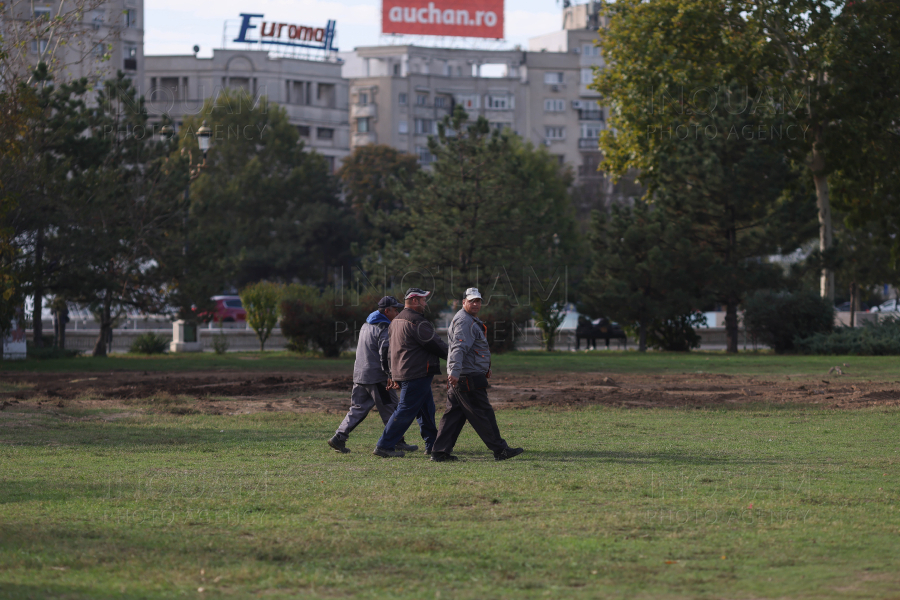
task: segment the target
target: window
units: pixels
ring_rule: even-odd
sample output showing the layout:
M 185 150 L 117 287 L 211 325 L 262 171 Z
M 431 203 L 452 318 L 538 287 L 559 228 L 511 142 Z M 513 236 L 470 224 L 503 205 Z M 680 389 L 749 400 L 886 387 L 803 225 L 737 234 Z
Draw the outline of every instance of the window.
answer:
M 238 309 L 243 308 L 242 301 L 239 299 L 231 299 L 223 301 L 226 308 L 233 308 Z
M 317 139 L 322 140 L 332 140 L 334 136 L 334 129 L 330 128 L 326 128 L 319 127 L 317 130 Z
M 235 89 L 241 88 L 250 93 L 250 79 L 245 77 L 232 77 L 228 79 L 229 83 L 229 87 Z
M 398 62 L 393 65 L 393 75 L 398 76 L 402 75 L 401 74 L 401 66 Z
M 434 102 L 434 106 L 437 108 L 444 108 L 449 105 L 448 104 L 447 99 L 445 96 L 436 96 Z
M 415 133 L 418 135 L 430 135 L 435 133 L 435 122 L 430 119 L 415 119 Z
M 456 98 L 456 102 L 461 105 L 466 110 L 478 109 L 480 105 L 479 99 L 479 95 L 457 95 Z
M 583 123 L 581 126 L 581 138 L 588 139 L 594 139 L 599 138 L 600 133 L 603 129 L 603 125 L 600 123 Z
M 125 43 L 123 48 L 124 56 L 127 60 L 127 58 L 136 59 L 137 57 L 137 45 Z
M 51 9 L 48 7 L 35 7 L 33 15 L 35 20 L 49 20 L 51 15 Z
M 364 106 L 368 104 L 368 93 L 364 92 L 360 92 L 358 95 L 358 105 Z
M 457 76 L 460 77 L 462 76 L 462 68 L 461 66 L 457 66 Z
M 550 85 L 558 85 L 564 83 L 564 72 L 546 72 L 544 75 L 544 83 Z
M 507 96 L 487 96 L 486 101 L 486 108 L 493 110 L 507 110 L 512 108 L 513 101 L 511 97 Z
M 318 105 L 323 107 L 334 108 L 335 104 L 335 84 L 329 84 L 319 83 L 317 86 L 317 97 Z
M 335 167 L 335 157 L 333 156 L 324 156 L 324 158 L 326 162 L 327 169 L 329 173 L 334 173 Z
M 369 118 L 357 118 L 357 133 L 367 133 L 370 131 L 370 127 Z
M 95 45 L 92 49 L 92 54 L 95 59 L 100 59 L 107 55 L 109 46 L 105 44 L 100 43 Z
M 402 120 L 398 122 L 398 132 L 401 134 L 407 134 L 408 132 L 408 123 L 406 120 Z
M 123 47 L 124 62 L 123 67 L 126 70 L 137 70 L 137 54 L 138 50 L 136 45 L 125 43 Z
M 565 140 L 565 127 L 553 127 L 549 126 L 545 128 L 545 138 L 549 140 Z
M 581 84 L 588 84 L 592 83 L 594 76 L 594 72 L 592 68 L 581 68 Z
M 137 27 L 137 10 L 133 9 L 127 9 L 124 14 L 125 20 L 125 28 L 133 28 Z
M 417 94 L 416 100 L 416 104 L 420 106 L 426 106 L 427 104 L 428 99 L 428 95 L 424 94 Z
M 583 47 L 583 56 L 595 57 L 599 56 L 600 48 L 592 44 L 585 44 Z
M 47 51 L 48 44 L 48 40 L 33 40 L 31 43 L 31 48 L 33 53 L 38 53 L 42 54 Z
M 512 129 L 512 122 L 489 122 L 489 126 L 491 130 L 502 131 L 507 128 Z
M 311 83 L 302 81 L 294 81 L 288 83 L 289 87 L 289 102 L 294 104 L 305 105 L 310 104 L 309 99 Z
M 398 97 L 398 101 L 399 105 L 407 105 L 408 101 L 408 97 L 407 93 L 400 93 Z
M 433 158 L 427 147 L 416 146 L 416 153 L 419 159 L 420 164 L 424 165 L 428 165 L 432 162 Z
M 307 138 L 311 137 L 310 136 L 310 127 L 308 126 L 302 125 L 298 125 L 297 128 L 300 137 Z
M 545 99 L 544 104 L 544 110 L 547 112 L 565 112 L 565 100 L 559 99 Z

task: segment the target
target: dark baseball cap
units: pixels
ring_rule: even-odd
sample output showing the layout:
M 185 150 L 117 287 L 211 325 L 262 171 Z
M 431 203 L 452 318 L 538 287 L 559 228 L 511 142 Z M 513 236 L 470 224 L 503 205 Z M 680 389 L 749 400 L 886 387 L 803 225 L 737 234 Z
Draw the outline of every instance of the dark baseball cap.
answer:
M 388 308 L 401 308 L 401 309 L 405 306 L 392 296 L 385 296 L 379 300 L 378 304 L 378 308 L 382 310 Z
M 406 291 L 405 298 L 406 299 L 413 297 L 424 297 L 426 298 L 432 293 L 419 288 L 410 288 Z

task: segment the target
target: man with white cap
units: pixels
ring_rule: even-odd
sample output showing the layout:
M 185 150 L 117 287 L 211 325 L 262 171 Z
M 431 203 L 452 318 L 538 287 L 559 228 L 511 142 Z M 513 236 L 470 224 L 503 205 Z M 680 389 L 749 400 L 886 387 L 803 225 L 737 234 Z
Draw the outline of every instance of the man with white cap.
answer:
M 495 461 L 505 460 L 523 453 L 523 448 L 511 448 L 500 434 L 494 411 L 490 404 L 486 390 L 489 386 L 488 379 L 491 375 L 491 356 L 487 339 L 487 329 L 483 322 L 477 318 L 482 306 L 482 296 L 477 288 L 468 288 L 464 296 L 463 307 L 454 317 L 448 330 L 449 348 L 447 361 L 448 377 L 448 393 L 447 408 L 441 420 L 437 438 L 432 448 L 431 460 L 438 462 L 458 460 L 451 453 L 466 421 L 470 423 L 487 447 L 493 451 Z
M 435 421 L 435 407 L 431 386 L 434 375 L 441 373 L 439 359 L 447 357 L 447 345 L 437 336 L 433 326 L 423 315 L 430 292 L 417 288 L 410 288 L 405 294 L 405 307 L 389 325 L 390 347 L 390 377 L 401 389 L 399 402 L 373 452 L 378 457 L 402 457 L 405 453 L 396 447 L 402 440 L 405 433 L 414 419 L 418 420 L 420 431 L 426 445 L 426 451 L 430 452 L 437 433 Z
M 398 403 L 398 397 L 395 390 L 389 388 L 390 382 L 386 365 L 389 349 L 389 324 L 404 308 L 394 296 L 384 296 L 378 303 L 378 308 L 370 314 L 360 329 L 354 367 L 350 409 L 333 436 L 327 442 L 330 447 L 339 453 L 349 453 L 346 442 L 350 434 L 368 415 L 372 409 L 376 407 L 384 425 L 388 422 Z M 419 448 L 414 445 L 407 445 L 402 437 L 396 448 L 408 451 L 414 451 Z

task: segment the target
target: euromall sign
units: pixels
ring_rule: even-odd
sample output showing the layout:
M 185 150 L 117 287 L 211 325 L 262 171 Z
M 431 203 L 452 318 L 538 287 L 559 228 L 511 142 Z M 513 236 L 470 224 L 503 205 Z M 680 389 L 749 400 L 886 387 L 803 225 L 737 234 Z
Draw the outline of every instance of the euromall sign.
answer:
M 259 25 L 253 23 L 253 19 L 265 19 L 263 14 L 240 13 L 242 20 L 239 35 L 233 42 L 282 45 L 317 49 L 329 51 L 338 51 L 333 45 L 336 21 L 330 19 L 324 28 L 319 28 L 293 24 L 264 21 Z M 259 29 L 259 36 L 248 35 L 253 29 Z

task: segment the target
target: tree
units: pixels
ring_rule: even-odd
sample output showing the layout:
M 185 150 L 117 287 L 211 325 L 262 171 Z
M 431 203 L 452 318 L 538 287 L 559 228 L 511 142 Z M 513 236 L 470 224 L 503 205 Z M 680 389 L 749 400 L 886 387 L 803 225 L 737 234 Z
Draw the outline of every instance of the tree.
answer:
M 181 147 L 196 152 L 195 132 L 204 119 L 213 131 L 207 166 L 191 185 L 187 230 L 191 257 L 214 256 L 215 262 L 207 267 L 222 275 L 220 283 L 239 287 L 261 280 L 323 283 L 331 278 L 331 268 L 349 264 L 351 243 L 355 235 L 354 218 L 338 200 L 336 181 L 329 173 L 325 159 L 317 153 L 305 150 L 295 127 L 289 123 L 285 110 L 261 97 L 255 101 L 241 90 L 224 92 L 207 101 L 198 118 L 185 120 Z
M 691 313 L 704 301 L 697 274 L 703 272 L 703 265 L 709 261 L 702 248 L 694 248 L 686 232 L 690 224 L 639 201 L 633 208 L 613 206 L 609 215 L 598 212 L 593 214 L 591 243 L 594 253 L 594 264 L 582 288 L 582 304 L 588 313 L 604 315 L 621 323 L 636 323 L 639 330 L 639 351 L 646 351 L 648 331 L 655 321 L 673 320 Z
M 439 125 L 438 135 L 429 139 L 429 149 L 434 158 L 432 170 L 416 173 L 413 186 L 401 195 L 403 209 L 390 216 L 396 226 L 409 232 L 400 240 L 388 240 L 378 253 L 371 253 L 364 262 L 371 273 L 382 267 L 399 277 L 398 285 L 423 285 L 436 290 L 437 301 L 460 298 L 465 287 L 480 285 L 487 305 L 493 302 L 507 302 L 514 306 L 529 304 L 535 290 L 545 295 L 564 292 L 565 266 L 581 264 L 576 258 L 581 248 L 567 190 L 571 177 L 544 148 L 538 148 L 507 132 L 491 131 L 483 116 L 471 124 L 461 107 L 457 107 L 452 115 Z M 409 273 L 423 277 L 422 283 L 401 278 Z M 548 290 L 540 285 L 548 277 L 555 282 Z
M 279 315 L 279 310 L 284 290 L 284 285 L 262 281 L 243 288 L 240 293 L 242 303 L 247 313 L 247 323 L 255 332 L 260 342 L 260 352 L 264 351 L 264 345 L 278 321 Z

